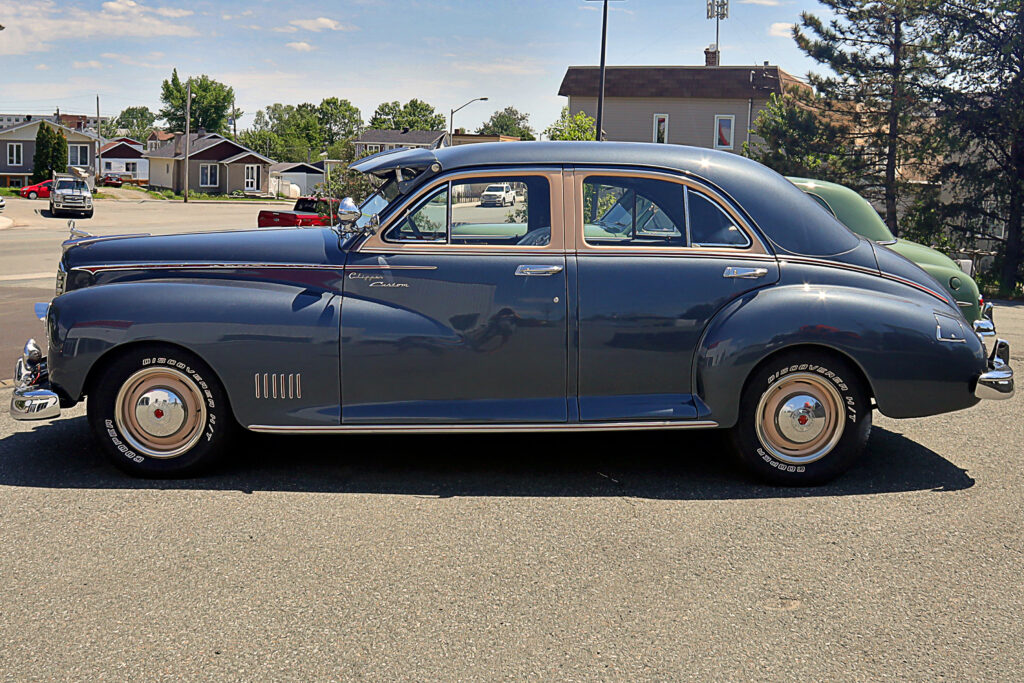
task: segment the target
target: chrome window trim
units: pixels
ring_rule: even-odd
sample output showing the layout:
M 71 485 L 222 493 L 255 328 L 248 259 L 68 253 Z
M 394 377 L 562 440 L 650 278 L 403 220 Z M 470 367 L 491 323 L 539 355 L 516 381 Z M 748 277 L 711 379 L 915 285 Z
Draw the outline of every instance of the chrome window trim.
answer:
M 691 188 L 686 187 L 684 193 L 686 198 L 685 203 L 687 230 L 687 239 L 688 245 L 692 248 L 712 248 L 717 247 L 731 249 L 747 249 L 753 244 L 749 234 L 741 228 L 741 232 L 746 239 L 746 244 L 741 245 L 724 243 L 714 243 L 710 242 L 694 243 L 691 238 L 690 226 L 691 224 L 689 195 Z M 728 218 L 732 218 L 730 214 L 723 209 L 721 205 L 709 196 L 693 188 L 693 191 L 707 199 L 711 204 Z
M 387 244 L 450 244 L 451 210 L 451 180 L 444 183 L 434 186 L 435 191 L 421 195 L 422 199 L 410 208 L 401 208 L 395 220 L 389 223 L 387 227 L 381 227 L 378 231 L 381 241 Z M 388 234 L 392 229 L 396 229 L 411 215 L 422 208 L 439 194 L 442 189 L 447 192 L 446 207 L 446 227 L 444 240 L 435 239 L 431 240 L 401 239 L 389 238 Z

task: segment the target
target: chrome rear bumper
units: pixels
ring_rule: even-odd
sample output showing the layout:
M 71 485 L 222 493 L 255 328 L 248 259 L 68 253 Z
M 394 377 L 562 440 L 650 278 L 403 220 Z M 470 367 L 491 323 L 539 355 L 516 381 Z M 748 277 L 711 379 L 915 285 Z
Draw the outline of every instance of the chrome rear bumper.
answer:
M 1007 341 L 998 338 L 994 345 L 988 361 L 988 370 L 979 376 L 974 392 L 975 396 L 980 399 L 996 400 L 1009 399 L 1014 395 L 1014 386 L 1013 371 L 1009 364 L 1009 345 Z
M 42 356 L 41 351 L 35 341 L 30 339 L 25 346 L 22 357 L 16 362 L 14 374 L 15 385 L 10 404 L 10 413 L 13 419 L 23 421 L 43 420 L 58 417 L 60 413 L 60 400 L 58 395 L 50 390 L 46 358 Z

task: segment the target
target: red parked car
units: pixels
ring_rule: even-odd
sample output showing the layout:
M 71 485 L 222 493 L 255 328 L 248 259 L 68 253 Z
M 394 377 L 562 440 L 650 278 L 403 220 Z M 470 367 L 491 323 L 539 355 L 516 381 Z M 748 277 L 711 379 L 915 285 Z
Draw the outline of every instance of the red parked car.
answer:
M 298 199 L 292 211 L 279 211 L 263 210 L 259 212 L 257 219 L 258 227 L 306 227 L 327 225 L 329 221 L 327 206 L 327 199 L 320 197 L 303 197 Z M 330 201 L 336 213 L 339 200 L 333 197 Z
M 24 198 L 34 199 L 39 198 L 48 198 L 50 195 L 51 186 L 53 182 L 52 180 L 47 180 L 42 182 L 21 188 L 19 192 L 20 196 Z

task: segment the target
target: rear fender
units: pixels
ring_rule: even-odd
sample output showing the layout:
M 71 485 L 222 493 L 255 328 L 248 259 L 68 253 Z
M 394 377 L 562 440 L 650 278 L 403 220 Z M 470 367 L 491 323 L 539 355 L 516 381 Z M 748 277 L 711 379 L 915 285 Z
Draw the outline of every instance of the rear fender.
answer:
M 697 350 L 694 365 L 694 385 L 700 399 L 705 403 L 710 417 L 726 428 L 736 424 L 742 387 L 753 370 L 770 355 L 795 347 L 816 347 L 844 356 L 862 372 L 881 412 L 889 417 L 916 417 L 961 409 L 976 404 L 971 385 L 985 366 L 985 351 L 975 334 L 966 329 L 963 343 L 940 342 L 936 337 L 936 312 L 950 313 L 926 294 L 870 276 L 853 274 L 851 280 L 863 279 L 862 286 L 824 285 L 781 285 L 758 290 L 727 305 L 710 323 Z

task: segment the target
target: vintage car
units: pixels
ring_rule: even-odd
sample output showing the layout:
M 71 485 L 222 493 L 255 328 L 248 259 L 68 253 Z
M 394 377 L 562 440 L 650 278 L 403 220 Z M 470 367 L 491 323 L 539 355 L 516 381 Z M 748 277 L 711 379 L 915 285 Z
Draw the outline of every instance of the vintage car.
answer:
M 854 232 L 889 248 L 910 260 L 934 277 L 950 294 L 969 322 L 991 315 L 991 305 L 986 306 L 976 282 L 947 256 L 936 250 L 921 244 L 894 236 L 870 203 L 855 191 L 842 185 L 825 181 L 794 177 L 787 178 L 811 196 L 828 211 Z
M 182 476 L 210 465 L 225 453 L 237 426 L 260 433 L 313 434 L 727 429 L 737 457 L 764 480 L 783 485 L 821 484 L 848 468 L 865 446 L 874 408 L 891 417 L 912 418 L 968 408 L 983 399 L 1008 398 L 1014 389 L 1007 342 L 993 338 L 987 354 L 982 336 L 993 334 L 985 319 L 973 329 L 939 283 L 908 260 L 853 233 L 782 176 L 738 155 L 679 146 L 623 143 L 529 142 L 383 152 L 357 161 L 352 168 L 384 181 L 360 207 L 345 199 L 338 212 L 340 226 L 158 236 L 91 237 L 80 233 L 67 243 L 58 268 L 56 297 L 37 311 L 45 319 L 48 356 L 31 340 L 18 363 L 11 409 L 17 419 L 45 419 L 88 397 L 88 418 L 99 444 L 117 466 L 140 476 Z M 467 196 L 466 187 L 507 183 L 523 188 L 523 200 L 505 215 L 451 198 Z

